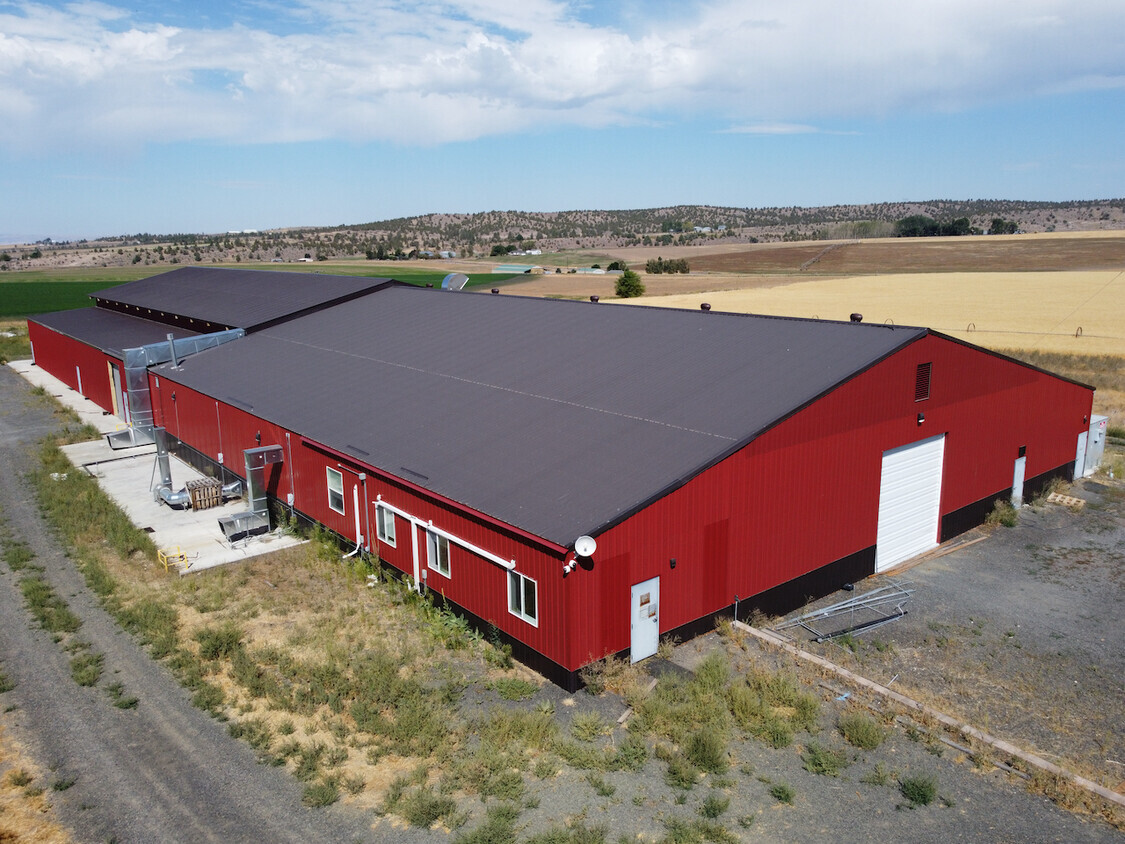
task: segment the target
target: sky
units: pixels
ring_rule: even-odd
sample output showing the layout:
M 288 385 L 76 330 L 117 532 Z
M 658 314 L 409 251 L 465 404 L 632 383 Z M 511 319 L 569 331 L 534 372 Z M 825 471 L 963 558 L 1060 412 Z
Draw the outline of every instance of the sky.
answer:
M 0 242 L 58 241 L 143 232 L 166 234 L 349 224 L 434 212 L 651 208 L 681 204 L 763 207 L 983 198 L 1056 201 L 1125 197 L 1125 0 L 574 0 L 148 0 L 61 3 L 0 0 Z

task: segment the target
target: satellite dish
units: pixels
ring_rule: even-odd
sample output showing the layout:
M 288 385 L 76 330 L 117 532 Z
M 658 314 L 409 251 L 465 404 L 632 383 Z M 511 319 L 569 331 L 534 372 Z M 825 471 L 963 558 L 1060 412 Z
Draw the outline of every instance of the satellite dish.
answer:
M 575 551 L 578 556 L 583 557 L 590 557 L 595 553 L 597 545 L 595 539 L 587 535 L 581 535 L 575 541 Z
M 460 273 L 450 273 L 443 279 L 442 286 L 443 289 L 462 290 L 469 280 L 467 275 Z

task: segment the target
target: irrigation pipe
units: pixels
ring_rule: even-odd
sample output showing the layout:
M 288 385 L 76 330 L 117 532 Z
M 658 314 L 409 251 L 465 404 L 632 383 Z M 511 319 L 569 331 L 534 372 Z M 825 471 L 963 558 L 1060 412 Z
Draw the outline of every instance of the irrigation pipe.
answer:
M 800 659 L 832 672 L 841 678 L 883 697 L 893 701 L 910 710 L 921 713 L 962 734 L 1018 759 L 1049 774 L 1067 779 L 1076 785 L 1116 805 L 1125 807 L 1125 795 L 1119 794 L 1097 783 L 1068 771 L 1042 758 L 942 713 L 927 705 L 901 694 L 850 671 L 824 658 L 797 647 L 772 632 L 752 627 L 736 619 L 734 627 L 795 656 Z

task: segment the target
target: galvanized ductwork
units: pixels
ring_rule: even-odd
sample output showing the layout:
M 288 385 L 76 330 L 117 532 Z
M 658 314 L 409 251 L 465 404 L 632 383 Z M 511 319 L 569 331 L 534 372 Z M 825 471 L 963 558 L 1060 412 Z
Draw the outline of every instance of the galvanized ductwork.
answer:
M 265 479 L 265 471 L 267 466 L 283 462 L 284 451 L 280 445 L 274 445 L 244 450 L 247 485 L 247 494 L 251 510 L 226 516 L 218 520 L 220 528 L 227 540 L 233 542 L 266 533 L 270 530 L 270 521 Z
M 148 378 L 148 367 L 171 361 L 176 366 L 185 358 L 198 352 L 244 337 L 244 329 L 233 329 L 227 331 L 176 339 L 170 333 L 167 340 L 139 347 L 124 350 L 123 357 L 130 427 L 106 435 L 107 442 L 114 450 L 154 443 L 154 416 Z
M 173 492 L 169 455 L 166 443 L 166 433 L 164 427 L 152 428 L 154 442 L 156 446 L 156 464 L 153 472 L 159 472 L 159 480 L 153 490 L 155 500 L 161 500 L 170 506 L 180 509 L 188 509 L 191 504 L 190 494 L 186 488 L 182 488 L 178 491 Z

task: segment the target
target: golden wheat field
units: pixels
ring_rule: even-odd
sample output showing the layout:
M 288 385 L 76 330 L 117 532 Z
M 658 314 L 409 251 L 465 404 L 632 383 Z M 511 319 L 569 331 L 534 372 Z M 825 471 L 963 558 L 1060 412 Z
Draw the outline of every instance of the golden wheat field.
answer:
M 701 302 L 709 302 L 714 310 L 844 320 L 859 312 L 867 322 L 924 326 L 990 349 L 1004 352 L 1097 387 L 1094 412 L 1107 414 L 1113 427 L 1125 425 L 1125 271 L 1074 271 L 1070 272 L 922 273 L 797 280 L 736 290 L 642 297 L 639 304 L 698 309 Z
M 993 349 L 1022 349 L 1092 355 L 1125 355 L 1125 271 L 1080 271 L 1076 272 L 950 273 L 899 274 L 795 281 L 770 287 L 651 297 L 635 300 L 646 305 L 696 308 L 705 300 L 716 310 L 846 320 L 851 313 L 862 313 L 865 321 L 923 326 Z

